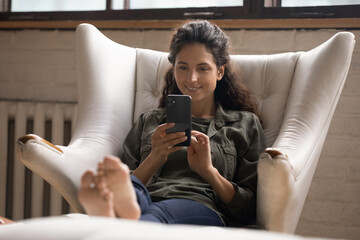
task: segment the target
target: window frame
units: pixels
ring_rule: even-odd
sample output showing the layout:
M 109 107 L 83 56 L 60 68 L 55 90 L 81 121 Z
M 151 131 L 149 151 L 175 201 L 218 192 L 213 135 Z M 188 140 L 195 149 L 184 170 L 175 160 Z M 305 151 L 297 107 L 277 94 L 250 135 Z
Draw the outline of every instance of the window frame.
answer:
M 11 6 L 11 0 L 3 0 L 4 7 L 9 11 L 0 13 L 0 20 L 111 20 L 162 20 L 166 19 L 173 20 L 179 20 L 189 18 L 223 19 L 265 18 L 263 19 L 273 18 L 275 19 L 282 18 L 355 18 L 360 17 L 360 5 L 321 6 L 313 7 L 279 7 L 281 4 L 281 0 L 277 0 L 273 1 L 273 7 L 264 7 L 264 0 L 243 0 L 243 7 L 216 7 L 194 8 L 153 9 L 135 9 L 111 10 L 111 0 L 106 0 L 106 11 L 67 11 L 45 12 L 10 12 Z
M 248 17 L 250 0 L 244 0 L 244 7 L 215 7 L 193 8 L 150 9 L 131 9 L 115 10 L 111 9 L 111 0 L 106 0 L 106 10 L 102 11 L 61 11 L 51 12 L 53 11 L 45 12 L 10 12 L 11 6 L 11 0 L 2 0 L 4 1 L 8 1 L 8 11 L 0 13 L 0 21 L 9 20 L 9 21 L 20 20 L 20 21 L 27 20 L 103 20 L 162 20 L 166 19 L 171 20 L 176 20 L 196 17 L 210 19 L 233 19 L 237 18 L 236 16 L 240 14 L 241 18 L 245 18 Z
M 141 21 L 145 22 L 149 20 L 156 21 L 176 21 L 188 19 L 206 19 L 219 21 L 232 20 L 236 21 L 251 20 L 258 20 L 285 19 L 292 20 L 297 19 L 301 20 L 308 19 L 312 20 L 321 19 L 330 19 L 330 23 L 337 19 L 344 19 L 351 28 L 360 28 L 360 5 L 327 6 L 309 7 L 281 7 L 281 0 L 243 0 L 243 7 L 216 7 L 194 8 L 155 9 L 135 9 L 111 10 L 111 0 L 106 0 L 106 10 L 102 11 L 69 11 L 47 12 L 0 12 L 0 28 L 4 28 L 7 22 L 10 27 L 19 22 L 19 26 L 29 26 L 30 21 L 38 25 L 42 22 L 77 21 L 117 21 L 124 22 Z M 0 0 L 6 8 L 11 9 L 11 0 Z M 264 1 L 271 2 L 272 7 L 264 7 Z M 351 24 L 353 18 L 355 23 Z

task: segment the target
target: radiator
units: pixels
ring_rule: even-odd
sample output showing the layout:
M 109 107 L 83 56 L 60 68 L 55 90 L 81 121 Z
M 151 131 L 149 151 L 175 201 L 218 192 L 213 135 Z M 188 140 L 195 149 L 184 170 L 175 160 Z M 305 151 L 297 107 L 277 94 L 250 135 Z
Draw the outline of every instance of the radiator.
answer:
M 29 133 L 33 133 L 57 145 L 67 145 L 71 138 L 71 134 L 75 123 L 77 111 L 77 105 L 74 103 L 56 103 L 5 101 L 0 101 L 0 216 L 4 216 L 11 219 L 17 220 L 45 216 L 62 215 L 73 211 L 59 193 L 40 177 L 26 168 L 15 156 L 15 145 L 18 138 Z

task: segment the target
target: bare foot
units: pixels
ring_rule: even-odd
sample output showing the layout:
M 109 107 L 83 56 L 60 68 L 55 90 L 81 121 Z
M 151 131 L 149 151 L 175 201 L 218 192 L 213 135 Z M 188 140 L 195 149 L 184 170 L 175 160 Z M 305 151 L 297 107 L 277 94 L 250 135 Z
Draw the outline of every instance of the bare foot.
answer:
M 80 202 L 88 215 L 97 216 L 115 217 L 115 214 L 113 204 L 113 194 L 105 188 L 106 184 L 102 182 L 104 179 L 96 177 L 92 171 L 88 170 L 82 177 L 81 181 L 81 185 L 78 196 Z
M 116 214 L 121 218 L 128 219 L 132 219 L 136 220 L 140 218 L 141 212 L 140 208 L 137 202 L 136 196 L 130 177 L 130 172 L 128 166 L 120 161 L 120 159 L 114 156 L 107 156 L 102 163 L 99 164 L 98 169 L 98 175 L 104 177 L 108 188 L 114 195 L 114 205 Z
M 0 216 L 0 227 L 2 225 L 15 223 L 15 222 L 7 218 Z

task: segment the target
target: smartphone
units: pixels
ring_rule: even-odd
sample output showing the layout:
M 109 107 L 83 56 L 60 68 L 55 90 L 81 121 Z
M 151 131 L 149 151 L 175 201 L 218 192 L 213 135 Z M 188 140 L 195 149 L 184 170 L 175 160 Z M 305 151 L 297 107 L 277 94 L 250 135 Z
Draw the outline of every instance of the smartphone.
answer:
M 186 132 L 187 140 L 183 142 L 176 145 L 177 146 L 190 146 L 191 142 L 191 97 L 187 95 L 182 95 L 168 94 L 166 101 L 166 112 L 167 110 L 166 121 L 168 123 L 175 123 L 175 126 L 169 129 L 167 129 L 167 133 L 182 132 Z

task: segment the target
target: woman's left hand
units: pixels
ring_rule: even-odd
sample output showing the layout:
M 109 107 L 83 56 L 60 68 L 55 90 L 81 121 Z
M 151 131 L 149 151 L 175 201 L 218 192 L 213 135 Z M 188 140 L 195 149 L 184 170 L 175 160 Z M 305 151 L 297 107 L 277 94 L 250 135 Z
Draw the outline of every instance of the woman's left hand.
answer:
M 208 136 L 200 132 L 196 131 L 192 131 L 191 134 L 191 145 L 187 148 L 188 156 L 188 161 L 190 168 L 204 178 L 204 174 L 206 174 L 210 172 L 213 168 L 211 156 L 210 144 Z
M 191 134 L 192 135 L 191 144 L 188 148 L 188 161 L 190 168 L 202 177 L 205 181 L 209 183 L 216 193 L 225 204 L 229 203 L 234 198 L 235 194 L 235 190 L 231 182 L 224 178 L 213 165 L 212 163 L 210 145 L 209 137 L 201 132 L 196 131 L 192 131 Z

